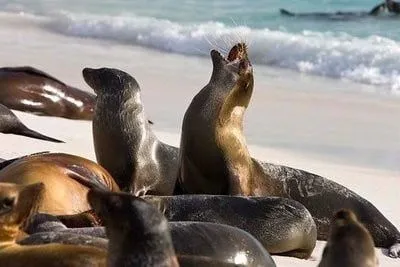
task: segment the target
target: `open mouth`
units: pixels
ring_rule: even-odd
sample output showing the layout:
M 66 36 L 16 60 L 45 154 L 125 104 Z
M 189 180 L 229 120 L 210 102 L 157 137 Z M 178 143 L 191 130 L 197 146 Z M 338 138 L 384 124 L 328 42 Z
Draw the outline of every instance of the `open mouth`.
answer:
M 238 43 L 232 47 L 229 52 L 226 58 L 225 58 L 221 55 L 225 62 L 227 64 L 235 66 L 238 68 L 238 73 L 241 74 L 251 73 L 252 70 L 250 61 L 248 58 L 247 47 L 245 43 Z
M 232 47 L 226 59 L 227 59 L 228 62 L 231 62 L 244 60 L 248 60 L 247 49 L 247 47 L 245 43 L 238 43 Z

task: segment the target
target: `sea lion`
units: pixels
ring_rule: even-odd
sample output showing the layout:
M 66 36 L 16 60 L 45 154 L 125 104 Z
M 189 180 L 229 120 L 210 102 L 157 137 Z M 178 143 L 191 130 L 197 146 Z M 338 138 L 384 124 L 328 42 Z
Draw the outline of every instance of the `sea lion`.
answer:
M 64 143 L 63 141 L 50 137 L 44 135 L 28 128 L 26 125 L 24 125 L 12 111 L 4 105 L 0 104 L 0 132 L 6 134 L 13 134 L 25 136 L 38 139 L 59 143 Z
M 358 220 L 355 214 L 349 210 L 340 210 L 335 215 L 332 221 L 330 233 L 328 241 L 324 249 L 322 258 L 318 266 L 321 267 L 334 267 L 338 266 L 343 267 L 378 267 L 378 260 L 375 254 L 374 242 L 369 232 Z
M 303 18 L 319 19 L 332 20 L 346 21 L 351 20 L 360 19 L 368 17 L 372 15 L 370 12 L 362 11 L 347 11 L 325 12 L 311 12 L 295 13 L 290 11 L 286 9 L 280 9 L 280 14 L 284 16 Z
M 23 157 L 14 161 L 5 167 L 0 172 L 0 182 L 7 182 L 19 184 L 29 184 L 39 182 L 45 183 L 46 188 L 42 200 L 39 204 L 38 208 L 40 212 L 49 213 L 55 215 L 68 215 L 75 214 L 89 210 L 90 206 L 86 199 L 86 195 L 89 188 L 101 188 L 105 190 L 116 191 L 120 190 L 109 173 L 103 168 L 97 164 L 87 159 L 77 156 L 61 153 L 41 153 Z
M 94 210 L 104 222 L 106 227 L 107 236 L 109 240 L 108 257 L 108 267 L 131 266 L 159 266 L 178 267 L 179 265 L 172 242 L 167 220 L 152 206 L 139 198 L 136 198 L 128 194 L 106 192 L 95 190 L 90 190 L 87 196 L 89 202 Z
M 93 136 L 97 162 L 108 170 L 122 190 L 136 194 L 171 195 L 174 189 L 177 170 L 178 154 L 174 148 L 158 140 L 147 121 L 141 99 L 139 85 L 135 79 L 127 73 L 117 69 L 104 68 L 98 69 L 84 68 L 82 74 L 87 84 L 96 92 L 97 96 L 93 121 Z
M 254 197 L 226 196 L 200 195 L 184 195 L 180 196 L 144 196 L 143 199 L 152 203 L 161 210 L 169 221 L 196 221 L 217 223 L 224 224 L 236 227 L 246 231 L 252 235 L 266 248 L 269 253 L 298 257 L 299 258 L 308 258 L 311 254 L 315 246 L 317 235 L 315 224 L 309 212 L 300 203 L 286 198 Z
M 95 100 L 95 95 L 70 86 L 48 74 L 35 68 L 28 66 L 23 66 L 19 67 L 6 67 L 0 68 L 0 103 L 12 109 L 30 112 L 40 115 L 62 117 L 70 119 L 91 120 L 93 116 L 93 111 Z
M 0 266 L 17 267 L 34 266 L 41 266 L 52 267 L 52 266 L 79 267 L 106 266 L 106 251 L 93 247 L 78 245 L 79 246 L 54 244 L 30 246 L 22 246 L 15 243 L 16 238 L 25 223 L 29 220 L 29 216 L 37 209 L 38 202 L 44 190 L 44 184 L 40 183 L 36 183 L 29 185 L 19 185 L 4 183 L 0 183 Z
M 204 257 L 220 263 L 243 264 L 247 266 L 253 266 L 274 267 L 275 263 L 269 254 L 264 248 L 260 242 L 247 232 L 238 228 L 222 224 L 202 222 L 168 222 L 173 244 L 180 263 L 183 255 L 198 257 Z M 69 244 L 86 244 L 104 248 L 105 244 L 101 244 L 106 236 L 104 227 L 73 228 L 66 228 L 56 217 L 46 214 L 38 214 L 32 218 L 25 231 L 30 235 L 18 243 L 26 245 L 49 243 L 54 242 Z M 80 235 L 80 239 L 77 238 L 76 235 Z
M 179 157 L 180 163 L 175 193 L 231 195 L 235 194 L 251 196 L 273 196 L 290 198 L 300 202 L 309 210 L 317 225 L 318 239 L 327 239 L 331 214 L 340 209 L 345 208 L 352 209 L 372 235 L 376 246 L 389 248 L 389 255 L 393 257 L 400 257 L 400 234 L 396 227 L 391 223 L 369 202 L 345 187 L 328 179 L 297 169 L 261 162 L 251 157 L 247 147 L 243 129 L 243 116 L 251 98 L 253 86 L 252 68 L 247 56 L 247 49 L 243 43 L 233 46 L 226 60 L 221 54 L 214 50 L 211 53 L 213 64 L 213 71 L 209 83 L 194 97 L 185 114 L 182 126 L 181 144 Z

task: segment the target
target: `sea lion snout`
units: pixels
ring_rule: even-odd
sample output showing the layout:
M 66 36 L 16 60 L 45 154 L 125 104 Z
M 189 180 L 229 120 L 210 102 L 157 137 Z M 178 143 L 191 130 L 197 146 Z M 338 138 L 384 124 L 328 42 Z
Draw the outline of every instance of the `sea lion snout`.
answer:
M 82 74 L 86 83 L 95 91 L 97 95 L 115 95 L 117 96 L 126 91 L 135 93 L 140 91 L 140 88 L 137 82 L 132 76 L 125 72 L 121 70 L 112 68 L 101 68 L 97 69 L 89 68 L 85 68 L 82 70 Z

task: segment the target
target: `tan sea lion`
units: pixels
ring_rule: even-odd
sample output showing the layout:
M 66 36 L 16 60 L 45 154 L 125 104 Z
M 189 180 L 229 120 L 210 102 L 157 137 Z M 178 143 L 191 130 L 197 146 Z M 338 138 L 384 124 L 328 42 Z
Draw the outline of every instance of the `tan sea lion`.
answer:
M 300 202 L 309 210 L 317 225 L 318 231 L 318 239 L 327 239 L 331 214 L 340 209 L 345 208 L 352 209 L 372 235 L 376 246 L 389 248 L 389 256 L 394 257 L 400 257 L 400 232 L 372 204 L 344 186 L 317 175 L 300 170 L 258 161 L 250 156 L 243 130 L 244 115 L 251 98 L 253 87 L 253 75 L 245 44 L 241 43 L 234 46 L 226 59 L 216 50 L 211 51 L 211 56 L 213 63 L 213 71 L 209 83 L 194 97 L 185 114 L 182 126 L 178 176 L 175 194 L 187 193 L 192 194 L 227 194 L 253 196 L 274 196 L 290 198 Z
M 174 148 L 158 140 L 152 130 L 144 112 L 140 92 L 140 88 L 136 80 L 127 73 L 117 69 L 104 68 L 98 69 L 84 68 L 82 73 L 86 82 L 97 94 L 95 113 L 93 120 L 93 136 L 97 162 L 107 170 L 108 170 L 122 190 L 136 194 L 171 195 L 174 189 L 177 171 L 178 153 Z
M 337 212 L 332 220 L 329 238 L 327 243 L 324 249 L 322 259 L 318 266 L 321 267 L 378 267 L 378 260 L 376 256 L 373 239 L 368 231 L 358 220 L 356 215 L 352 211 L 343 209 Z
M 63 143 L 63 141 L 50 137 L 44 135 L 40 133 L 30 129 L 22 123 L 14 113 L 8 108 L 0 103 L 0 132 L 6 134 L 13 134 L 25 136 L 38 139 L 59 143 Z
M 90 209 L 90 205 L 85 198 L 89 188 L 101 188 L 105 190 L 115 191 L 119 191 L 118 185 L 114 181 L 110 174 L 102 167 L 90 160 L 77 156 L 61 153 L 43 153 L 23 157 L 12 162 L 0 171 L 0 182 L 6 182 L 24 185 L 40 182 L 44 183 L 46 187 L 43 198 L 38 207 L 39 212 L 49 213 L 55 215 L 70 215 L 84 212 Z
M 70 86 L 56 78 L 42 71 L 32 67 L 26 66 L 20 67 L 6 67 L 0 68 L 0 103 L 12 109 L 30 112 L 40 115 L 62 117 L 72 119 L 91 120 L 93 116 L 93 111 L 95 100 L 95 95 Z
M 37 267 L 96 267 L 106 267 L 106 251 L 97 248 L 79 245 L 75 246 L 73 245 L 51 244 L 44 245 L 24 246 L 16 244 L 16 239 L 24 224 L 28 221 L 30 214 L 34 213 L 37 208 L 38 203 L 44 190 L 44 184 L 38 183 L 27 185 L 19 185 L 4 183 L 0 183 L 0 266 L 15 267 L 24 267 L 28 266 Z

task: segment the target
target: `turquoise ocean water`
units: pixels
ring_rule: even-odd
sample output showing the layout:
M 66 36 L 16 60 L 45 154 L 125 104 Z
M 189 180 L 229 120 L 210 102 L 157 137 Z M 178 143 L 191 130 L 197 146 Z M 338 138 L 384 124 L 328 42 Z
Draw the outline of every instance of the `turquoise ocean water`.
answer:
M 300 72 L 340 79 L 350 80 L 359 83 L 377 85 L 380 92 L 396 95 L 400 95 L 400 17 L 385 14 L 376 18 L 370 17 L 353 17 L 345 19 L 304 18 L 286 17 L 280 15 L 279 9 L 284 8 L 294 12 L 305 12 L 368 11 L 379 2 L 372 0 L 293 0 L 289 1 L 275 0 L 214 0 L 155 0 L 151 1 L 105 0 L 46 0 L 42 1 L 16 0 L 0 1 L 0 11 L 34 15 L 46 19 L 39 26 L 59 34 L 80 37 L 97 38 L 130 45 L 149 47 L 169 53 L 177 53 L 196 56 L 203 56 L 209 53 L 210 48 L 226 49 L 235 41 L 245 40 L 250 44 L 252 61 L 258 64 L 289 69 Z

